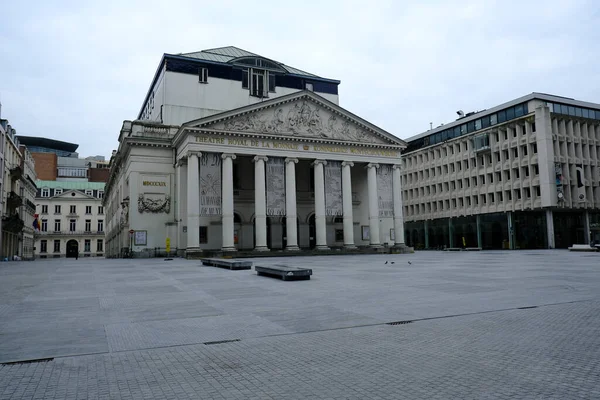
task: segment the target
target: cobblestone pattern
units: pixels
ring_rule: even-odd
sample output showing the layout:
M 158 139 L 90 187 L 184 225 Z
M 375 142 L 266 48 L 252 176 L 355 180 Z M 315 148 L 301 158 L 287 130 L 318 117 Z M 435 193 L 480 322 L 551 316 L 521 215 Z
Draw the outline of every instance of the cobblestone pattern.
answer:
M 308 399 L 596 399 L 600 397 L 600 302 L 587 301 L 525 310 L 513 310 L 414 322 L 410 324 L 394 326 L 383 325 L 250 339 L 214 345 L 192 345 L 91 356 L 69 357 L 47 362 L 0 366 L 0 399 Z

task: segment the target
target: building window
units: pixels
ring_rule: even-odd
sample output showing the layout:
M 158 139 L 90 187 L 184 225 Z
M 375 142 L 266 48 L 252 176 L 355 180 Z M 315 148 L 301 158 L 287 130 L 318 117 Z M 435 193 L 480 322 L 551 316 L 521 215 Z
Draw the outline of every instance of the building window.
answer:
M 76 220 L 74 219 L 70 219 L 69 224 L 69 228 L 70 232 L 75 232 L 76 230 Z
M 199 235 L 200 239 L 199 243 L 204 244 L 208 243 L 208 236 L 207 232 L 208 228 L 207 226 L 200 226 L 199 229 Z
M 534 171 L 535 175 L 539 175 L 539 165 L 535 164 L 534 167 Z
M 54 196 L 57 196 L 62 194 L 63 193 L 63 189 L 59 188 L 55 188 L 57 189 L 54 189 Z
M 42 219 L 41 224 L 41 231 L 43 232 L 47 232 L 48 226 L 48 220 L 46 219 Z
M 91 232 L 91 220 L 87 219 L 86 221 L 85 219 L 85 232 Z
M 61 212 L 61 205 L 55 205 L 55 214 L 60 214 Z
M 103 252 L 103 239 L 97 239 L 97 252 Z
M 61 221 L 60 219 L 56 219 L 55 222 L 54 231 L 56 232 L 60 232 L 61 230 Z
M 208 69 L 203 67 L 200 67 L 199 70 L 199 82 L 202 83 L 208 83 Z
M 70 205 L 70 214 L 76 214 L 76 206 L 74 205 Z
M 104 207 L 102 206 L 98 206 L 98 214 L 102 215 L 103 213 L 104 215 Z
M 104 191 L 98 191 L 98 197 L 99 199 L 103 199 L 104 195 Z
M 49 189 L 47 188 L 43 188 L 41 191 L 41 197 L 49 197 Z
M 540 187 L 538 186 L 535 187 L 536 195 L 538 197 L 542 196 L 541 195 Z
M 54 253 L 60 253 L 60 240 L 54 240 Z
M 89 239 L 85 239 L 84 244 L 84 252 L 90 252 L 91 250 L 91 240 Z
M 85 213 L 87 214 L 91 214 L 92 212 L 92 206 L 86 206 Z
M 43 214 L 47 214 L 48 212 L 48 205 L 42 205 L 41 209 L 41 213 Z
M 42 253 L 46 253 L 47 251 L 47 240 L 41 240 L 40 245 L 40 252 Z
M 98 220 L 98 232 L 103 232 L 103 220 Z
M 93 190 L 87 189 L 85 190 L 85 194 L 89 196 L 93 196 Z
M 269 92 L 275 92 L 276 90 L 276 85 L 275 74 L 271 73 L 268 74 Z

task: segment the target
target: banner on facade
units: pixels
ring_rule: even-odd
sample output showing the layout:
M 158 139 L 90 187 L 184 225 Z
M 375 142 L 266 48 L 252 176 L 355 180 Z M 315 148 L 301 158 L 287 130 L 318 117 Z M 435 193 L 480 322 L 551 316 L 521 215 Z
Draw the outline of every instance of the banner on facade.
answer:
M 325 199 L 325 211 L 327 216 L 339 216 L 343 215 L 342 184 L 342 173 L 341 162 L 337 161 L 328 161 L 324 168 Z
M 576 165 L 576 171 L 577 201 L 581 202 L 585 202 L 586 200 L 586 188 L 584 182 L 584 170 L 583 165 Z
M 392 166 L 383 164 L 377 170 L 377 181 L 379 213 L 379 217 L 393 217 L 394 213 L 393 212 L 393 173 Z
M 266 210 L 267 216 L 286 216 L 285 183 L 285 165 L 284 158 L 270 157 L 266 163 L 266 189 L 267 193 L 266 198 Z
M 217 153 L 203 153 L 199 159 L 200 171 L 200 216 L 216 216 L 222 214 L 222 195 L 221 172 L 221 167 L 222 163 L 221 154 Z M 192 188 L 187 189 L 192 191 Z

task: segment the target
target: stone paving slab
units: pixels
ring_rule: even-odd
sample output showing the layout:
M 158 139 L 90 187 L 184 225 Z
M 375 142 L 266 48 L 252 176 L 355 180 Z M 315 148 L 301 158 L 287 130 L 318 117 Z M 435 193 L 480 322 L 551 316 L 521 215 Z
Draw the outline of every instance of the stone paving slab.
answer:
M 600 397 L 600 348 L 598 344 L 600 302 L 587 301 L 525 310 L 513 310 L 415 322 L 411 324 L 394 326 L 383 325 L 250 339 L 213 345 L 192 345 L 57 359 L 49 362 L 0 366 L 0 398 L 163 399 L 307 399 L 566 399 L 595 399 Z
M 587 361 L 600 346 L 598 326 L 600 291 L 600 256 L 562 251 L 420 252 L 407 255 L 367 255 L 260 258 L 260 264 L 284 264 L 310 267 L 316 274 L 310 281 L 290 282 L 260 278 L 252 271 L 232 272 L 198 265 L 196 261 L 79 259 L 0 263 L 0 362 L 57 357 L 53 362 L 0 367 L 0 398 L 131 398 L 359 398 L 596 398 L 589 384 L 599 384 L 597 364 Z M 540 387 L 550 379 L 562 382 L 554 397 Z M 519 396 L 519 392 L 503 389 L 512 379 L 520 383 L 519 389 L 532 396 Z M 382 323 L 412 319 L 419 322 L 391 327 Z M 234 339 L 241 342 L 206 345 L 200 343 Z M 521 310 L 517 307 L 556 304 L 560 305 Z M 556 366 L 564 366 L 569 374 L 559 375 Z M 26 382 L 38 380 L 40 391 Z M 249 354 L 252 364 L 240 363 Z M 279 383 L 267 382 L 276 373 Z M 387 332 L 417 334 L 394 336 Z M 425 322 L 420 319 L 446 317 Z M 97 353 L 107 353 L 102 356 L 83 356 Z M 572 393 L 563 388 L 573 385 Z M 489 385 L 477 384 L 475 378 Z

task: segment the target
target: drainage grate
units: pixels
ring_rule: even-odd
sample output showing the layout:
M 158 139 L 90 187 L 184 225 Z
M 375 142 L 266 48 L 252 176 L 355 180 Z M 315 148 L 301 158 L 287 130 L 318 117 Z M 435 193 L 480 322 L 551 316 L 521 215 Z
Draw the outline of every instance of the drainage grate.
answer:
M 232 339 L 230 340 L 214 341 L 206 342 L 202 343 L 205 345 L 212 345 L 228 343 L 233 342 L 238 342 L 241 340 L 239 339 Z
M 413 323 L 413 321 L 411 320 L 407 320 L 403 321 L 398 321 L 387 323 L 386 324 L 386 325 L 390 325 L 394 326 L 397 325 L 401 325 Z
M 54 358 L 43 358 L 41 359 L 35 359 L 19 361 L 7 362 L 1 364 L 4 365 L 16 365 L 21 364 L 38 363 L 42 363 L 49 362 L 54 360 Z
M 538 306 L 528 306 L 524 307 L 518 307 L 517 309 L 523 310 L 526 309 L 531 309 L 538 308 Z

